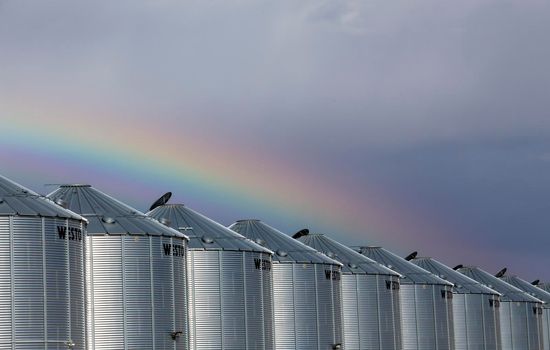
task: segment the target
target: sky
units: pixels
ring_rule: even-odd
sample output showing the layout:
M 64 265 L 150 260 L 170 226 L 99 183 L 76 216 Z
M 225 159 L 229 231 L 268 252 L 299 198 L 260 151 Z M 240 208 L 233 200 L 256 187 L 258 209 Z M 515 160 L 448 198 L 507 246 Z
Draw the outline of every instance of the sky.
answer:
M 550 203 L 550 39 L 550 1 L 522 0 L 316 1 L 100 1 L 88 2 L 62 1 L 0 0 L 0 174 L 46 195 L 62 183 L 88 183 L 143 211 L 164 192 L 173 191 L 173 202 L 181 202 L 223 224 L 246 218 L 258 218 L 290 235 L 303 228 L 329 235 L 347 245 L 381 245 L 403 256 L 415 250 L 449 265 L 476 265 L 494 273 L 503 267 L 527 280 L 550 280 Z

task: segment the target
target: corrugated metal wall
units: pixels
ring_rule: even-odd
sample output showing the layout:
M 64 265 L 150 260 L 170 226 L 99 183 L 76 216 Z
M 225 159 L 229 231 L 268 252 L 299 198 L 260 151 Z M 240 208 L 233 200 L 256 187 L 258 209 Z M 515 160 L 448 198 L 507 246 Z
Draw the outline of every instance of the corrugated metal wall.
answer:
M 400 289 L 401 299 L 403 342 L 403 349 L 408 350 L 450 350 L 454 349 L 454 334 L 452 319 L 452 299 L 448 299 L 452 293 L 451 287 L 439 285 L 415 284 L 402 284 Z
M 542 310 L 539 304 L 528 302 L 506 302 L 502 301 L 500 310 L 500 314 L 501 326 L 502 350 L 515 350 L 519 349 L 532 350 L 537 350 L 542 349 Z
M 190 348 L 196 350 L 233 350 L 264 349 L 268 350 L 273 348 L 273 324 L 269 316 L 272 305 L 271 278 L 271 257 L 268 253 L 233 251 L 208 251 L 198 250 L 189 252 L 188 264 L 189 274 L 189 286 Z
M 81 222 L 73 220 L 33 217 L 0 217 L 0 306 L 1 310 L 0 327 L 0 349 L 23 349 L 27 350 L 42 349 L 67 349 L 71 340 L 75 345 L 73 349 L 85 350 L 84 326 L 83 289 L 83 228 Z M 58 234 L 58 226 L 68 234 L 64 237 Z
M 125 236 L 88 236 L 87 262 L 88 270 L 87 279 L 89 314 L 89 350 L 104 350 L 162 349 L 181 350 L 186 349 L 187 335 L 185 299 L 186 295 L 185 280 L 185 254 L 176 253 L 168 247 L 172 245 L 185 246 L 185 240 L 177 238 L 153 236 Z M 171 332 L 182 332 L 180 337 L 173 341 Z
M 345 350 L 360 350 L 369 349 L 390 350 L 401 349 L 401 315 L 399 293 L 399 278 L 395 276 L 354 274 L 343 274 L 342 279 L 342 286 L 344 322 Z
M 275 349 L 332 349 L 333 344 L 342 344 L 342 315 L 341 302 L 340 267 L 333 265 L 303 263 L 281 263 L 274 264 L 273 287 L 275 330 Z
M 501 346 L 500 341 L 500 318 L 499 297 L 485 294 L 454 294 L 453 303 L 455 346 L 455 350 L 500 350 Z

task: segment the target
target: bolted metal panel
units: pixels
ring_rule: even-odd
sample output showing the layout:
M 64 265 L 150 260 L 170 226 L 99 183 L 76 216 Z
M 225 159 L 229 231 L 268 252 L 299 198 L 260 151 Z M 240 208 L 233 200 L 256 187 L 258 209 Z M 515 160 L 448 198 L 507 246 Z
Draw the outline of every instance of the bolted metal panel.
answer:
M 455 344 L 455 349 L 460 350 L 470 350 L 475 349 L 488 350 L 490 349 L 495 350 L 499 349 L 499 324 L 498 322 L 500 293 L 456 271 L 432 258 L 422 257 L 411 259 L 412 263 L 454 284 L 452 289 L 453 291 L 453 317 Z
M 270 254 L 261 252 L 244 252 L 225 250 L 206 251 L 202 250 L 190 250 L 189 255 L 189 304 L 191 349 L 203 350 L 256 349 L 273 349 L 271 311 L 272 297 L 269 280 L 271 280 L 271 263 Z
M 182 238 L 157 236 L 88 236 L 88 245 L 89 269 L 87 274 L 88 296 L 88 304 L 91 309 L 89 326 L 91 341 L 90 349 L 107 349 L 111 350 L 149 348 L 147 349 L 186 349 L 187 338 L 185 296 L 185 242 Z M 172 332 L 182 332 L 176 339 L 172 339 Z M 181 250 L 174 250 L 173 246 L 181 246 Z
M 275 339 L 275 349 L 288 349 L 295 348 L 320 349 L 331 348 L 336 344 L 342 344 L 342 329 L 340 283 L 341 264 L 319 252 L 258 220 L 240 220 L 229 227 L 234 231 L 274 251 L 273 274 L 274 331 Z
M 452 310 L 452 300 L 447 296 L 452 295 L 451 287 L 446 285 L 412 284 L 401 284 L 401 302 L 403 337 L 403 349 L 432 349 L 436 350 L 447 349 L 454 349 L 454 344 Z
M 380 247 L 361 247 L 358 252 L 401 274 L 400 292 L 402 329 L 402 339 L 403 349 L 419 350 L 434 349 L 432 350 L 454 349 L 454 328 L 453 323 L 452 284 L 408 261 Z
M 456 293 L 453 298 L 453 309 L 455 340 L 455 349 L 460 350 L 467 350 L 474 349 L 487 350 L 492 349 L 497 350 L 501 349 L 500 340 L 500 297 L 496 295 L 461 293 Z
M 84 243 L 82 237 L 86 221 L 81 217 L 56 205 L 52 201 L 0 176 L 0 310 L 0 349 L 68 349 L 70 344 L 74 344 L 73 349 L 85 350 L 84 324 L 83 263 L 82 255 Z
M 342 344 L 341 312 L 340 267 L 337 265 L 305 264 L 274 264 L 274 282 L 275 330 L 275 349 L 331 349 L 336 344 Z
M 342 290 L 345 349 L 384 349 L 388 350 L 401 349 L 401 328 L 399 294 L 399 277 L 393 276 L 357 274 L 342 274 Z
M 542 328 L 543 346 L 544 350 L 550 350 L 550 326 L 548 322 L 548 315 L 550 312 L 550 293 L 516 276 L 504 276 L 500 278 L 506 282 L 518 288 L 532 296 L 544 301 L 543 307 L 542 320 Z
M 258 244 L 181 204 L 163 204 L 151 210 L 148 215 L 173 228 L 179 230 L 189 236 L 188 277 L 190 348 L 195 350 L 258 349 L 273 350 L 273 328 L 272 263 L 272 252 Z
M 543 338 L 544 349 L 546 350 L 550 349 L 550 308 L 544 308 L 543 313 L 543 320 L 542 324 Z
M 90 222 L 85 253 L 86 267 L 86 302 L 88 309 L 87 333 L 89 350 L 119 350 L 142 349 L 182 350 L 187 349 L 188 333 L 186 322 L 186 265 L 187 237 L 88 185 L 63 185 L 49 196 L 57 202 L 63 202 L 66 206 L 88 218 Z
M 539 350 L 543 348 L 542 318 L 543 315 L 542 302 L 538 299 L 524 292 L 510 284 L 476 267 L 464 267 L 457 270 L 468 276 L 501 293 L 500 316 L 501 346 L 502 350 L 515 350 L 519 349 L 532 350 Z
M 342 295 L 344 343 L 346 349 L 385 349 L 392 350 L 401 348 L 401 329 L 399 291 L 399 274 L 362 255 L 322 234 L 305 234 L 298 238 L 302 242 L 320 251 L 343 264 L 342 275 Z

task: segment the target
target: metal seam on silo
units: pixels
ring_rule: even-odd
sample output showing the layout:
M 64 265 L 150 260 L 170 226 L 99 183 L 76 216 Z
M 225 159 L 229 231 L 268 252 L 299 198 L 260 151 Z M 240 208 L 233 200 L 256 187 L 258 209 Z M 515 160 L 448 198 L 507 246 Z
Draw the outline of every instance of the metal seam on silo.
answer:
M 483 338 L 484 349 L 487 350 L 487 343 L 486 324 L 485 313 L 484 311 L 481 315 L 482 326 L 483 334 L 482 332 Z M 485 310 L 484 309 L 485 302 L 484 304 L 485 299 L 481 298 L 483 299 L 480 299 L 481 306 L 481 310 Z
M 174 260 L 174 256 L 173 254 L 169 256 L 170 260 L 170 277 L 172 289 L 171 290 L 171 300 L 172 306 L 175 310 L 176 306 L 175 293 L 176 293 L 175 284 L 175 273 Z M 172 330 L 176 335 L 178 330 L 177 328 L 176 330 L 176 314 L 174 311 L 172 314 Z M 169 237 L 169 241 L 172 247 L 174 247 L 174 244 L 173 237 Z M 176 345 L 177 338 L 176 338 L 172 345 L 173 345 L 174 348 Z M 163 240 L 159 238 L 160 242 Z M 150 272 L 153 273 L 153 271 Z
M 71 342 L 72 340 L 72 319 L 70 310 L 72 309 L 72 301 L 71 284 L 70 261 L 70 254 L 69 239 L 68 239 L 64 242 L 65 244 L 66 256 L 67 261 L 65 262 L 67 263 L 66 267 L 67 271 L 66 270 L 68 282 L 67 289 L 68 287 L 68 293 L 67 297 L 68 305 L 69 309 L 67 310 L 68 312 L 68 319 L 69 323 L 68 332 L 68 337 Z M 69 224 L 68 220 L 66 220 L 66 225 L 68 231 L 69 228 Z
M 320 350 L 320 340 L 319 327 L 319 310 L 318 289 L 318 282 L 319 284 L 318 278 L 317 267 L 318 266 L 314 265 L 314 269 L 315 283 L 314 282 L 315 291 L 316 319 L 316 325 L 317 345 L 317 349 Z
M 91 284 L 91 276 L 93 276 L 93 266 L 89 261 L 93 261 L 93 244 L 92 240 L 88 237 L 84 237 L 89 247 L 87 254 L 90 254 L 90 260 L 86 260 L 88 256 L 85 256 L 85 260 L 86 265 L 90 265 L 84 270 L 87 271 L 85 282 L 86 284 L 85 292 L 91 294 L 84 299 L 88 307 L 88 311 L 86 316 L 86 320 L 90 323 L 87 328 L 87 333 L 90 326 L 92 334 L 88 334 L 88 343 L 89 345 L 88 350 L 92 350 L 95 349 L 95 337 L 91 335 L 95 334 L 95 310 L 94 305 L 95 295 L 94 291 L 93 284 Z M 88 301 L 88 297 L 90 298 L 90 304 Z
M 44 315 L 44 340 L 47 345 L 48 341 L 48 335 L 47 328 L 48 324 L 47 319 L 47 293 L 46 270 L 46 249 L 45 226 L 45 220 L 43 217 L 41 220 L 42 229 L 41 227 L 42 249 L 42 258 L 43 266 L 42 270 L 43 276 L 42 280 L 43 286 L 43 291 L 44 305 L 43 309 Z M 69 287 L 70 289 L 70 282 Z
M 437 317 L 435 300 L 436 300 L 435 286 L 432 285 L 431 287 L 432 291 L 432 306 L 434 321 L 434 326 L 438 325 L 437 324 Z M 438 349 L 438 338 L 437 333 L 435 328 L 434 330 L 435 335 L 434 337 L 436 349 Z
M 293 312 L 294 326 L 293 330 L 295 341 L 295 346 L 298 346 L 297 323 L 296 317 L 297 313 L 296 306 L 296 287 L 291 290 L 293 291 L 292 296 L 293 294 Z M 295 286 L 296 285 L 295 274 L 296 265 L 294 263 L 292 266 L 292 274 L 293 286 Z
M 526 322 L 526 327 L 527 335 L 527 340 L 528 348 L 531 349 L 531 340 L 529 334 L 530 334 L 529 329 L 530 331 L 529 322 Z M 526 314 L 527 316 L 529 313 L 529 306 L 527 303 L 524 305 Z
M 224 334 L 224 322 L 225 320 L 223 316 L 224 304 L 224 300 L 223 295 L 224 285 L 222 281 L 223 272 L 223 268 L 221 252 L 220 250 L 217 255 L 218 256 L 219 272 L 220 270 L 219 277 L 219 282 L 220 288 L 219 292 L 220 304 L 220 310 L 221 320 L 220 325 L 221 337 L 220 342 L 221 340 L 221 346 L 222 350 L 226 349 L 225 348 L 224 339 L 225 339 Z
M 243 292 L 244 310 L 245 310 L 244 314 L 245 324 L 248 324 L 248 311 L 247 307 L 246 284 L 246 274 L 247 276 L 246 269 L 246 253 L 244 253 L 241 260 L 243 272 L 244 270 L 245 272 L 243 275 Z M 245 327 L 245 348 L 247 349 L 249 348 L 248 341 L 248 327 Z
M 13 228 L 14 230 L 13 223 L 13 216 L 9 216 L 10 250 L 10 271 L 11 303 L 11 317 L 12 325 L 16 324 L 15 323 L 15 294 L 14 287 L 15 289 L 14 273 L 14 239 Z M 12 327 L 12 347 L 16 346 L 15 345 L 16 341 L 15 327 Z
M 375 275 L 376 281 L 376 292 L 377 308 L 378 318 L 377 316 L 378 330 L 378 334 L 379 344 L 383 345 L 382 339 L 381 326 L 380 322 L 382 317 L 381 313 L 380 302 L 380 292 L 378 286 L 378 282 L 379 275 Z
M 128 350 L 127 337 L 127 312 L 126 297 L 126 293 L 122 292 L 123 316 L 123 342 L 124 350 Z M 122 273 L 122 291 L 126 291 L 126 269 L 125 246 L 125 241 L 123 236 L 120 236 L 121 246 L 121 261 L 122 269 L 121 267 Z
M 150 285 L 151 301 L 150 305 L 151 309 L 151 321 L 152 343 L 156 345 L 155 328 L 155 309 L 154 305 L 155 295 L 153 279 L 154 279 L 153 260 L 152 245 L 153 247 L 152 236 L 148 236 L 149 244 L 149 264 L 151 273 L 149 275 Z
M 359 275 L 354 275 L 355 278 L 354 278 L 356 293 L 355 297 L 356 299 L 356 305 L 359 306 L 359 298 L 360 294 L 359 283 L 358 277 L 359 279 Z M 358 327 L 357 329 L 358 333 L 361 331 L 359 331 L 361 328 L 361 320 L 359 312 L 357 312 L 357 323 Z M 362 339 L 359 335 L 358 337 L 359 347 L 363 346 L 362 345 Z
M 416 344 L 416 348 L 418 349 L 420 345 L 419 342 L 419 329 L 418 311 L 417 307 L 418 303 L 417 292 L 418 285 L 414 284 L 416 285 L 413 285 L 414 296 L 415 304 L 413 310 L 414 308 L 414 315 L 416 332 L 415 336 Z

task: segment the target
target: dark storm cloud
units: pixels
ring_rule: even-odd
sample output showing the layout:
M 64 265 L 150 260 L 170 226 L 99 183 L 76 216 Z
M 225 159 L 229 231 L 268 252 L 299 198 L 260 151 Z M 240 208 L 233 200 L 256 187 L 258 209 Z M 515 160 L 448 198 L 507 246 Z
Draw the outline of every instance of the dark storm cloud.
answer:
M 463 240 L 501 254 L 522 255 L 520 271 L 529 275 L 533 261 L 549 263 L 543 249 L 549 242 L 548 198 L 550 191 L 547 181 L 550 170 L 550 66 L 550 2 L 544 1 L 432 1 L 281 1 L 266 3 L 247 1 L 215 2 L 193 1 L 100 1 L 88 2 L 56 1 L 0 1 L 0 101 L 43 99 L 52 104 L 74 103 L 84 109 L 97 107 L 116 111 L 124 118 L 155 121 L 212 135 L 232 134 L 226 141 L 244 148 L 253 147 L 300 166 L 337 187 L 360 196 L 374 196 L 367 188 L 375 186 L 387 194 L 384 200 L 420 211 L 429 220 L 441 222 L 463 236 Z M 420 243 L 435 252 L 445 242 L 443 231 L 441 241 Z M 449 260 L 465 255 L 461 252 L 450 252 Z M 532 260 L 522 258 L 530 252 Z

